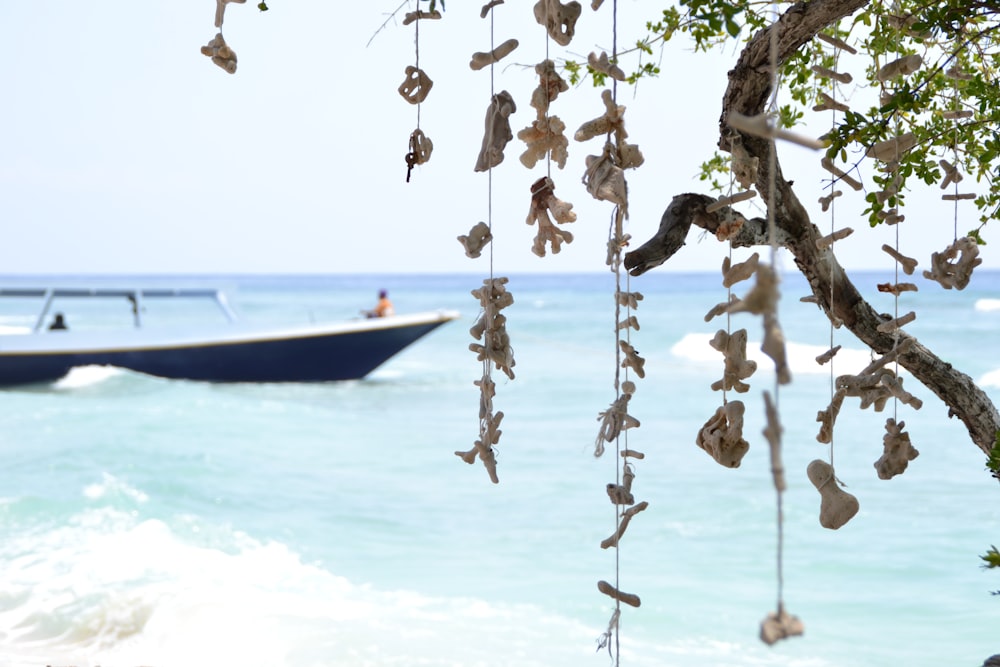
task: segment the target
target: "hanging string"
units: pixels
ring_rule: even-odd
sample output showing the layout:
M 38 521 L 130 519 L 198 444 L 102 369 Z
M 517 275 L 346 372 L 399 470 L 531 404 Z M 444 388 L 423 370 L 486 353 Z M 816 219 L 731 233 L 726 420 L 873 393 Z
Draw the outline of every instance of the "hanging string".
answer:
M 418 71 L 420 68 L 420 51 L 419 47 L 420 37 L 420 19 L 419 2 L 418 4 L 416 15 L 416 19 L 414 23 L 414 27 L 415 61 L 414 66 Z M 417 110 L 417 114 L 416 126 L 418 130 L 420 129 L 421 111 L 421 101 L 416 104 Z
M 491 165 L 487 172 L 488 190 L 488 203 L 487 208 L 488 218 L 487 223 L 491 236 L 493 228 L 492 212 L 493 192 L 493 168 Z M 495 23 L 494 12 L 490 10 L 490 22 L 489 26 L 490 36 L 490 45 L 491 53 L 495 48 Z M 495 93 L 495 63 L 491 63 L 489 68 L 490 84 L 490 99 L 493 100 Z M 493 243 L 489 243 L 489 277 L 492 284 L 494 277 L 494 256 Z M 486 362 L 487 368 L 489 367 L 488 361 Z
M 833 235 L 836 230 L 836 197 L 832 196 L 837 180 L 832 173 L 829 178 L 831 199 L 829 201 L 829 234 Z M 836 365 L 835 359 L 831 357 L 829 372 L 830 399 L 832 405 L 835 399 L 836 383 L 835 369 Z M 829 307 L 831 312 L 835 312 L 835 273 L 831 262 L 830 271 L 830 280 Z M 829 462 L 831 467 L 835 469 L 835 429 L 831 426 L 830 430 L 829 455 Z M 829 327 L 829 345 L 828 349 L 833 350 L 835 346 L 835 327 L 832 318 Z M 831 131 L 836 130 L 838 111 L 835 104 L 831 106 Z M 834 44 L 833 69 L 838 71 L 840 52 L 840 47 Z M 830 83 L 831 97 L 836 103 L 838 90 L 836 80 L 831 78 Z
M 621 316 L 622 304 L 618 296 L 621 292 L 621 247 L 619 241 L 622 237 L 621 208 L 616 206 L 612 214 L 614 223 L 613 241 L 616 245 L 614 261 L 615 285 L 615 330 L 619 332 L 618 323 L 622 321 Z M 617 485 L 621 483 L 621 472 L 629 466 L 628 457 L 622 457 L 621 434 L 616 440 L 615 472 Z M 614 0 L 612 4 L 612 63 L 617 60 L 617 25 L 618 3 Z M 616 373 L 615 380 L 616 400 L 620 399 L 622 387 L 619 381 L 620 377 L 622 348 L 616 339 L 615 343 L 616 361 Z M 621 571 L 621 547 L 620 543 L 615 549 L 615 587 L 621 591 L 620 575 Z M 620 655 L 620 629 L 617 623 L 614 630 L 615 652 L 615 666 L 619 665 Z M 621 519 L 619 507 L 615 504 L 613 522 L 616 532 L 619 530 Z M 617 79 L 612 77 L 612 104 L 617 106 Z M 620 616 L 621 602 L 615 599 L 615 614 Z M 630 333 L 626 330 L 626 342 L 630 342 Z M 624 372 L 628 380 L 628 367 Z M 627 428 L 624 432 L 627 444 Z M 621 460 L 621 469 L 617 462 Z
M 901 133 L 901 122 L 898 110 L 894 109 L 893 114 L 894 152 L 892 166 L 893 183 L 895 183 L 898 173 L 900 156 L 900 143 L 898 139 Z M 900 291 L 896 289 L 893 294 L 893 318 L 898 320 L 899 316 Z M 895 249 L 898 254 L 900 250 L 900 222 L 894 224 Z M 894 393 L 893 398 L 893 421 L 898 425 L 898 410 L 899 402 L 898 398 Z M 893 349 L 898 348 L 900 335 L 898 327 L 893 332 Z M 894 284 L 899 284 L 899 262 L 894 262 Z M 895 43 L 899 43 L 902 37 L 902 30 L 893 26 L 895 34 Z M 898 0 L 894 0 L 892 11 L 894 16 L 899 15 L 899 5 Z M 894 376 L 899 377 L 899 364 L 897 356 L 894 362 Z M 897 211 L 901 204 L 896 191 L 895 205 L 891 208 Z M 882 83 L 883 92 L 886 84 Z
M 777 172 L 776 140 L 772 137 L 769 141 L 768 190 L 767 219 L 771 269 L 776 271 L 778 251 L 776 222 Z M 780 18 L 778 2 L 772 3 L 772 13 L 773 19 L 769 43 L 769 54 L 772 92 L 768 113 L 775 114 L 778 108 L 779 77 L 778 66 L 778 42 L 777 37 Z M 783 493 L 779 489 L 776 494 L 777 545 L 776 563 L 777 571 L 777 609 L 780 616 L 783 609 L 783 547 L 784 543 L 783 524 Z M 776 376 L 774 384 L 774 401 L 776 412 L 780 407 L 780 384 Z M 778 433 L 775 437 L 781 438 Z

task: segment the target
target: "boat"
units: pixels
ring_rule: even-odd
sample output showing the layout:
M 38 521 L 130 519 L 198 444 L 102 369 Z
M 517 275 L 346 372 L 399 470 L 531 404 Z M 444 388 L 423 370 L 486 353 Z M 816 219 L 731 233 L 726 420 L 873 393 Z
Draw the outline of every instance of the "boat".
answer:
M 446 310 L 332 322 L 284 326 L 261 325 L 241 321 L 221 288 L 0 287 L 0 298 L 41 298 L 43 304 L 33 327 L 24 327 L 20 332 L 0 334 L 0 387 L 59 381 L 74 367 L 95 365 L 119 367 L 158 377 L 213 382 L 323 382 L 361 379 L 425 335 L 459 316 L 457 312 Z M 65 299 L 119 303 L 130 310 L 133 325 L 111 329 L 76 325 L 73 314 L 67 315 L 68 329 L 53 329 L 48 325 L 55 301 L 61 305 Z M 155 327 L 143 325 L 146 303 L 167 299 L 213 300 L 223 316 L 218 324 Z

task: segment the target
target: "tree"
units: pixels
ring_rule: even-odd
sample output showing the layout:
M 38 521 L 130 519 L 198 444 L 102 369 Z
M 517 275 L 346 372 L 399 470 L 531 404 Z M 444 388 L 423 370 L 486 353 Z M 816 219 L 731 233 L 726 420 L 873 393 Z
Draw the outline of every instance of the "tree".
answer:
M 826 84 L 820 77 L 835 61 L 835 48 L 852 48 L 843 38 L 851 38 L 873 58 L 866 76 L 871 86 L 882 89 L 880 100 L 864 113 L 847 110 L 826 139 L 826 159 L 849 163 L 849 150 L 863 150 L 853 165 L 844 163 L 839 175 L 879 156 L 894 166 L 872 179 L 884 190 L 866 197 L 871 224 L 882 224 L 902 206 L 907 184 L 915 180 L 934 185 L 942 175 L 946 153 L 957 152 L 954 166 L 972 174 L 988 190 L 974 199 L 981 214 L 980 225 L 966 237 L 982 245 L 981 228 L 999 211 L 1000 181 L 995 170 L 1000 151 L 997 80 L 1000 50 L 994 36 L 1000 28 L 999 6 L 984 2 L 902 0 L 893 4 L 855 0 L 817 0 L 792 4 L 772 23 L 765 14 L 769 7 L 743 1 L 681 0 L 678 8 L 664 9 L 662 21 L 649 24 L 654 35 L 643 46 L 687 32 L 698 49 L 711 49 L 752 31 L 731 72 L 721 111 L 719 149 L 729 153 L 737 143 L 758 166 L 753 181 L 773 216 L 775 243 L 788 250 L 811 286 L 817 304 L 831 321 L 846 328 L 878 354 L 887 354 L 902 340 L 907 346 L 897 356 L 899 364 L 939 397 L 964 424 L 974 444 L 988 455 L 998 447 L 1000 414 L 987 395 L 968 377 L 901 330 L 886 332 L 885 320 L 857 290 L 836 258 L 833 246 L 820 248 L 817 243 L 823 236 L 783 175 L 772 138 L 731 128 L 733 117 L 759 117 L 768 112 L 773 90 L 772 62 L 777 64 L 781 82 L 786 82 L 793 102 L 775 111 L 776 125 L 789 125 L 802 116 L 802 110 Z M 768 219 L 744 219 L 727 207 L 711 213 L 706 208 L 716 198 L 691 193 L 674 196 L 654 237 L 625 256 L 625 266 L 636 276 L 664 262 L 680 248 L 692 224 L 717 234 L 725 220 L 740 217 L 745 224 L 730 240 L 740 248 L 771 243 Z M 724 159 L 705 164 L 706 171 L 727 166 Z M 887 66 L 908 58 L 895 77 Z M 837 26 L 853 15 L 852 27 L 845 32 Z M 891 155 L 876 152 L 880 144 L 894 147 Z M 910 143 L 894 138 L 904 128 Z M 955 103 L 960 114 L 941 114 Z M 921 66 L 916 72 L 906 72 L 919 59 Z M 970 261 L 978 250 L 968 244 Z

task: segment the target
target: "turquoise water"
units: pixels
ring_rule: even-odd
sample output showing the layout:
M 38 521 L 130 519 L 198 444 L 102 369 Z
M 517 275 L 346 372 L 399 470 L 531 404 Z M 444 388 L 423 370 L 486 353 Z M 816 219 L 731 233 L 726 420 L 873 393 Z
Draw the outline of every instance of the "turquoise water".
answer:
M 750 451 L 738 470 L 722 469 L 694 444 L 695 435 L 722 400 L 709 386 L 721 377 L 721 356 L 706 343 L 725 320 L 704 323 L 703 315 L 726 295 L 715 274 L 642 276 L 629 287 L 644 294 L 631 340 L 647 363 L 628 411 L 643 424 L 628 432 L 629 446 L 643 451 L 632 492 L 650 507 L 632 521 L 617 555 L 598 546 L 614 529 L 614 512 L 603 487 L 616 478 L 613 451 L 596 460 L 597 415 L 615 398 L 613 275 L 511 277 L 515 304 L 506 311 L 516 362 L 514 382 L 498 373 L 494 408 L 505 412 L 499 446 L 499 485 L 492 485 L 481 465 L 468 466 L 453 455 L 478 437 L 478 363 L 468 347 L 482 276 L 227 278 L 236 305 L 247 319 L 288 323 L 355 317 L 386 286 L 399 313 L 453 307 L 464 315 L 398 356 L 364 381 L 323 385 L 215 385 L 158 379 L 115 369 L 81 368 L 51 387 L 0 390 L 0 666 L 93 665 L 130 667 L 394 665 L 609 665 L 609 653 L 595 650 L 614 607 L 595 587 L 602 578 L 642 597 L 641 608 L 623 607 L 620 638 L 622 665 L 833 667 L 977 665 L 1000 648 L 1000 573 L 981 569 L 978 556 L 1000 541 L 999 485 L 983 472 L 985 459 L 933 394 L 908 379 L 905 387 L 924 401 L 923 409 L 897 408 L 920 454 L 903 476 L 880 481 L 871 465 L 881 454 L 885 412 L 861 411 L 855 398 L 845 402 L 835 433 L 836 474 L 861 503 L 860 514 L 837 532 L 818 524 L 819 498 L 804 468 L 829 450 L 816 442 L 816 413 L 830 402 L 830 370 L 811 361 L 829 346 L 830 333 L 794 275 L 786 277 L 781 314 L 795 380 L 779 391 L 789 489 L 785 497 L 784 602 L 805 623 L 805 635 L 767 648 L 757 638 L 760 620 L 776 608 L 776 504 L 763 428 L 761 391 L 775 388 L 764 360 L 744 396 Z M 899 307 L 919 314 L 909 331 L 1000 397 L 1000 274 L 982 272 L 964 292 L 946 292 L 925 280 Z M 859 371 L 870 357 L 839 331 L 838 373 Z M 747 327 L 754 352 L 762 331 L 757 317 L 737 315 L 732 327 Z M 857 279 L 867 293 L 892 276 L 870 274 Z M 17 326 L 32 321 L 3 311 L 0 325 Z M 888 313 L 893 302 L 872 295 Z

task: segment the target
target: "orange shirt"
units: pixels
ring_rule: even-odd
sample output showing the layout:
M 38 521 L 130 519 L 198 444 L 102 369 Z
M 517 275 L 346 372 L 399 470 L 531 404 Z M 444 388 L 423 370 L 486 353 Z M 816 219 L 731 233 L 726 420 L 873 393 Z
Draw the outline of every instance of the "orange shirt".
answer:
M 373 312 L 374 316 L 379 317 L 384 317 L 394 315 L 394 308 L 392 303 L 387 297 L 383 297 L 378 302 Z

